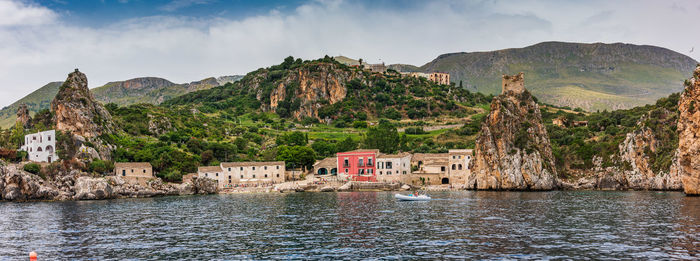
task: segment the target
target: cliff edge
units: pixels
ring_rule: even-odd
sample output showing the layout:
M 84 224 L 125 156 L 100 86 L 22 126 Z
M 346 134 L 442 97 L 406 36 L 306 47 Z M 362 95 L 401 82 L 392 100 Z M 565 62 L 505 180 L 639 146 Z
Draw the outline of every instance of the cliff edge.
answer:
M 681 96 L 679 103 L 679 111 L 680 115 L 677 127 L 679 135 L 678 157 L 684 191 L 688 195 L 693 195 L 700 196 L 700 140 L 697 136 L 700 131 L 700 65 L 698 65 L 693 74 L 692 78 L 685 82 L 685 89 Z

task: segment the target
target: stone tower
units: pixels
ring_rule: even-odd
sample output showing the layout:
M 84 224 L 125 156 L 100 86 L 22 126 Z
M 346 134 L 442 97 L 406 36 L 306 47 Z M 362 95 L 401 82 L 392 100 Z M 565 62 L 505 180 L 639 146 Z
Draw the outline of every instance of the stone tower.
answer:
M 23 104 L 20 104 L 17 111 L 17 115 L 16 122 L 18 123 L 25 128 L 28 128 L 30 123 L 31 119 L 28 108 L 26 104 L 22 103 Z
M 525 91 L 524 82 L 524 75 L 521 71 L 519 74 L 515 75 L 503 75 L 502 80 L 502 94 L 506 94 L 507 92 L 511 91 L 515 94 L 519 94 L 524 92 Z

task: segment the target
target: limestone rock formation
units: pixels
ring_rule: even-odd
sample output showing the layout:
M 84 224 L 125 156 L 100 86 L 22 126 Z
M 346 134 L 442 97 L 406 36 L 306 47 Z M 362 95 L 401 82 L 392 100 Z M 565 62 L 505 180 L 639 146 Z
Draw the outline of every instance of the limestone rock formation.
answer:
M 100 103 L 96 101 L 88 88 L 87 76 L 76 69 L 75 72 L 69 74 L 68 77 L 51 103 L 51 109 L 55 115 L 55 119 L 56 129 L 60 131 L 69 131 L 76 135 L 88 138 L 96 137 L 114 131 L 114 125 L 110 114 Z
M 28 108 L 26 104 L 20 104 L 17 111 L 17 115 L 16 122 L 25 128 L 28 128 L 31 120 L 30 113 Z
M 334 104 L 344 99 L 347 94 L 347 90 L 346 83 L 352 79 L 361 77 L 361 75 L 353 71 L 348 71 L 339 69 L 337 64 L 332 64 L 319 64 L 313 67 L 308 66 L 299 68 L 293 71 L 271 92 L 269 105 L 265 104 L 263 108 L 268 110 L 275 111 L 282 102 L 299 102 L 299 109 L 291 113 L 295 118 L 300 119 L 304 117 L 318 117 L 318 110 L 322 105 L 322 101 L 326 101 L 330 104 Z M 262 96 L 257 98 L 262 101 Z
M 58 190 L 43 180 L 38 176 L 24 171 L 20 169 L 15 165 L 5 166 L 0 168 L 0 199 L 9 200 L 48 200 L 53 199 L 60 194 Z
M 700 138 L 698 137 L 700 134 L 700 64 L 695 70 L 692 78 L 686 81 L 686 87 L 679 101 L 679 110 L 680 114 L 677 128 L 679 135 L 679 144 L 678 148 L 679 166 L 682 177 L 683 186 L 684 190 L 687 195 L 700 195 Z
M 548 135 L 543 123 L 539 108 L 531 95 L 524 87 L 524 78 L 522 73 L 511 76 L 504 75 L 502 81 L 503 93 L 493 99 L 490 112 L 482 127 L 476 142 L 475 156 L 472 162 L 472 170 L 467 180 L 467 188 L 486 190 L 550 190 L 557 187 L 557 174 Z
M 79 177 L 76 182 L 74 190 L 75 190 L 75 194 L 74 199 L 81 200 L 85 200 L 108 199 L 116 197 L 112 188 L 104 178 Z
M 620 171 L 623 178 L 623 186 L 628 189 L 641 190 L 677 190 L 681 189 L 681 178 L 676 168 L 672 166 L 670 170 L 662 170 L 655 172 L 652 169 L 652 164 L 650 161 L 650 155 L 647 155 L 647 150 L 651 153 L 655 153 L 660 145 L 660 141 L 655 136 L 652 130 L 646 126 L 634 132 L 628 133 L 625 140 L 619 145 L 620 153 L 620 159 L 624 165 L 629 166 L 629 169 L 624 169 Z M 643 117 L 641 121 L 645 121 Z
M 193 187 L 193 193 L 196 194 L 213 194 L 217 192 L 217 185 L 216 181 L 208 178 L 201 178 L 193 177 L 192 181 Z

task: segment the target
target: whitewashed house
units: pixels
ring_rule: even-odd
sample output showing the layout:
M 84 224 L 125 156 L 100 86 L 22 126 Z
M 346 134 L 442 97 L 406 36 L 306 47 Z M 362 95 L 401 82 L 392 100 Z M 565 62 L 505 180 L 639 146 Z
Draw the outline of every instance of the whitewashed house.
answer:
M 58 160 L 55 149 L 56 145 L 55 146 L 56 141 L 55 130 L 51 130 L 25 135 L 25 144 L 20 148 L 28 153 L 28 160 L 36 162 L 53 162 Z

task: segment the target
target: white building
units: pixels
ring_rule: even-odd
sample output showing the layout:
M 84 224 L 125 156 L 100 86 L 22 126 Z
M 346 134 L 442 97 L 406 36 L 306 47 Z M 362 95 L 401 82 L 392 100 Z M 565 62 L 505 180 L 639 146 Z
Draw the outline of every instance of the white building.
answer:
M 377 156 L 376 164 L 377 170 L 377 180 L 381 182 L 405 182 L 407 175 L 411 174 L 411 159 L 412 155 L 408 153 L 401 153 L 399 154 L 381 154 Z
M 28 152 L 28 157 L 30 161 L 39 162 L 53 162 L 58 160 L 55 150 L 55 142 L 56 137 L 55 134 L 55 130 L 46 131 L 25 135 L 25 143 L 20 149 Z
M 233 187 L 242 184 L 273 184 L 285 182 L 285 163 L 282 161 L 275 162 L 223 162 L 218 166 L 206 166 L 198 168 L 198 177 L 204 177 L 216 180 L 220 189 Z

